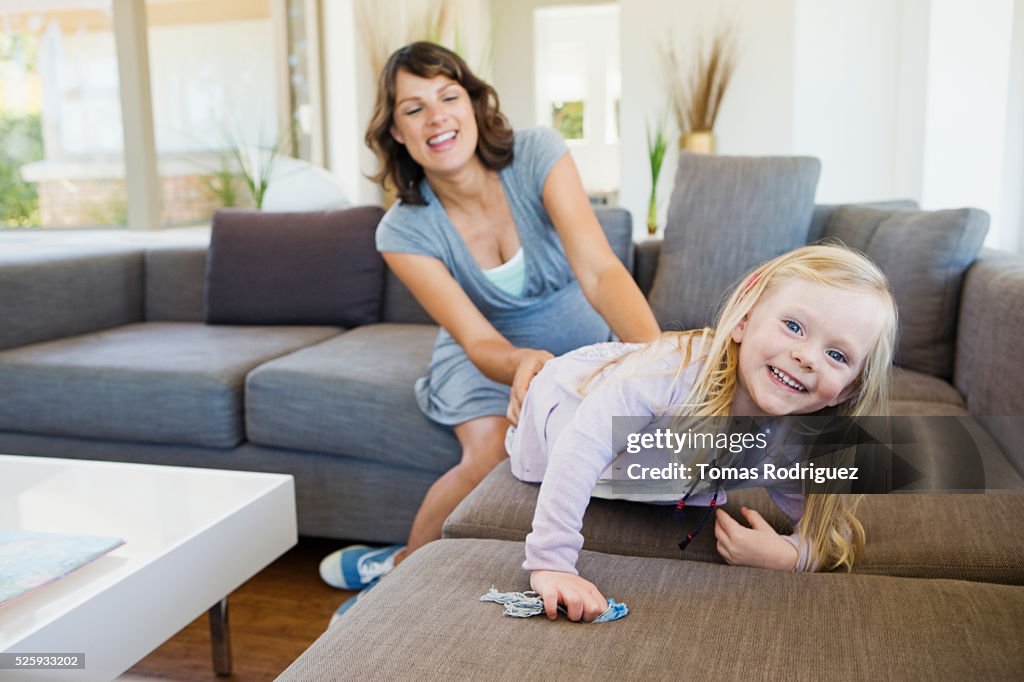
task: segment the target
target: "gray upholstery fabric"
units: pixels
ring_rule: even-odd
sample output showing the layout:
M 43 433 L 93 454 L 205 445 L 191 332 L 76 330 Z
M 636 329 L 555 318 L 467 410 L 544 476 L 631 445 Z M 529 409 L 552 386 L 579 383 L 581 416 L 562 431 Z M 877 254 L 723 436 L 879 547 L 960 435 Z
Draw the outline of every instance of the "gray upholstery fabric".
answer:
M 966 397 L 969 410 L 991 432 L 1020 472 L 1024 473 L 1024 364 L 1018 361 L 1016 351 L 1024 334 L 1024 257 L 985 251 L 969 270 L 964 282 L 960 310 L 961 316 L 956 342 L 955 384 Z
M 984 495 L 944 494 L 869 495 L 857 511 L 868 538 L 866 550 L 855 566 L 854 572 L 912 577 L 949 578 L 1024 585 L 1024 536 L 1017 530 L 1024 522 L 1024 493 Z M 703 509 L 689 509 L 678 519 L 672 506 L 592 499 L 583 521 L 584 549 L 607 553 L 702 562 L 725 563 L 715 548 L 713 524 L 697 535 L 684 552 L 676 544 L 700 521 Z M 507 462 L 496 468 L 451 514 L 444 525 L 445 538 L 486 538 L 522 542 L 530 531 L 539 487 L 514 479 Z M 792 533 L 791 524 L 760 487 L 730 491 L 724 509 L 740 520 L 739 506 L 757 509 L 779 533 Z M 1024 480 L 1015 479 L 1024 490 Z
M 591 499 L 583 521 L 584 548 L 593 551 L 639 556 L 683 559 L 691 561 L 723 562 L 715 547 L 713 526 L 697 535 L 683 554 L 676 545 L 699 522 L 704 510 L 699 508 L 685 509 L 682 518 L 676 518 L 673 505 L 653 505 L 616 500 Z M 451 514 L 444 525 L 443 536 L 447 538 L 487 538 L 522 542 L 530 531 L 540 486 L 521 482 L 513 476 L 507 461 L 499 465 Z M 741 505 L 758 509 L 779 532 L 791 532 L 791 525 L 786 516 L 774 506 L 761 488 L 728 492 L 729 501 L 723 508 L 736 514 Z
M 594 207 L 595 214 L 613 251 L 630 272 L 633 268 L 633 242 L 632 238 L 633 232 L 632 219 L 630 213 L 625 209 L 617 207 Z
M 552 623 L 542 616 L 524 620 L 504 616 L 500 605 L 478 601 L 492 585 L 503 591 L 527 589 L 520 545 L 495 541 L 441 540 L 418 551 L 369 592 L 277 679 L 284 681 L 391 680 L 671 680 L 709 677 L 724 680 L 848 680 L 1015 679 L 1024 667 L 1024 648 L 1019 646 L 1024 609 L 1024 589 L 1012 586 L 838 574 L 803 574 L 583 552 L 579 567 L 606 595 L 628 604 L 631 613 L 621 621 L 598 625 L 575 624 L 562 617 Z
M 138 323 L 106 331 L 37 344 L 0 352 L 0 429 L 30 433 L 188 444 L 228 448 L 242 441 L 242 391 L 245 374 L 262 362 L 339 333 L 335 328 L 216 327 L 195 323 Z
M 255 211 L 219 210 L 214 214 L 206 273 L 204 320 L 210 323 L 227 324 L 319 324 L 351 327 L 379 321 L 384 263 L 374 244 L 374 231 L 384 211 L 376 205 L 329 211 L 273 213 Z
M 0 251 L 0 350 L 104 329 L 142 320 L 143 309 L 142 286 L 142 251 L 134 248 L 106 247 L 101 250 L 82 248 L 56 252 L 51 249 L 24 251 L 13 249 Z
M 385 322 L 419 324 L 434 324 L 433 320 L 417 301 L 408 289 L 385 264 L 384 289 L 382 302 L 381 321 Z
M 408 290 L 389 269 L 385 267 L 385 281 L 381 321 L 387 322 L 423 324 L 433 324 L 433 320 L 423 309 Z M 612 249 L 631 273 L 633 268 L 632 222 L 629 212 L 624 209 L 615 207 L 596 207 L 595 213 Z
M 437 473 L 445 471 L 459 461 L 460 449 L 451 430 L 430 422 L 417 408 L 413 389 L 414 381 L 425 373 L 438 327 L 381 323 L 357 328 L 320 344 L 266 364 L 253 371 L 247 379 L 246 430 L 250 441 L 262 445 L 350 455 L 375 461 Z
M 645 296 L 649 296 L 654 280 L 662 245 L 662 239 L 651 239 L 636 243 L 634 253 L 634 277 L 639 287 Z
M 940 402 L 918 399 L 907 399 L 903 400 L 893 400 L 889 413 L 894 416 L 967 416 L 970 414 L 965 407 L 947 402 Z
M 7 454 L 264 472 L 283 473 L 294 476 L 299 533 L 303 535 L 390 544 L 406 541 L 415 513 L 427 490 L 436 478 L 436 474 L 382 464 L 345 456 L 261 447 L 246 443 L 232 449 L 219 449 L 182 445 L 56 437 L 0 431 L 0 452 Z
M 814 194 L 821 163 L 814 158 L 748 157 L 709 156 L 684 152 L 680 157 L 666 223 L 664 242 L 650 296 L 652 309 L 662 329 L 691 329 L 709 325 L 717 310 L 731 288 L 743 274 L 765 261 L 806 243 L 814 202 Z
M 859 206 L 843 206 L 836 210 L 827 226 L 825 234 L 863 252 L 876 262 L 889 279 L 899 309 L 901 329 L 896 364 L 944 378 L 952 378 L 954 346 L 958 305 L 963 274 L 974 260 L 987 233 L 988 217 L 982 210 L 968 209 L 927 212 L 879 209 Z
M 145 255 L 145 320 L 150 321 L 176 321 L 201 322 L 204 318 L 204 283 L 208 248 L 204 247 L 165 247 L 148 250 Z
M 892 399 L 898 401 L 922 401 L 940 403 L 966 408 L 964 397 L 949 383 L 931 375 L 902 368 L 893 367 L 893 386 Z
M 807 244 L 812 244 L 824 238 L 827 225 L 836 209 L 840 208 L 840 204 L 819 204 L 814 207 L 807 239 Z M 851 205 L 890 209 L 900 209 L 913 210 L 918 208 L 917 202 L 911 199 L 858 203 Z

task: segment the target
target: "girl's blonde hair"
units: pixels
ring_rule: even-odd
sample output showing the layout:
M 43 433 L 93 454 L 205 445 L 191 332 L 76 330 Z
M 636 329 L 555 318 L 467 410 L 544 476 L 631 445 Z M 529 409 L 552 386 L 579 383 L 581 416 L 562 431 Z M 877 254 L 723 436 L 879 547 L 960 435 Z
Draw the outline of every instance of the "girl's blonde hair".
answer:
M 844 416 L 883 416 L 888 414 L 891 385 L 891 367 L 895 349 L 898 323 L 895 302 L 886 277 L 865 255 L 844 246 L 820 244 L 795 249 L 758 267 L 742 278 L 720 311 L 714 327 L 682 332 L 665 332 L 662 337 L 674 338 L 684 355 L 676 375 L 681 375 L 691 360 L 695 343 L 702 361 L 693 384 L 678 411 L 680 417 L 727 417 L 738 387 L 739 345 L 732 339 L 732 332 L 752 310 L 766 292 L 790 280 L 797 279 L 877 296 L 884 302 L 885 314 L 858 380 L 856 392 L 845 402 L 817 414 Z M 811 547 L 811 560 L 822 570 L 851 569 L 864 544 L 864 530 L 854 513 L 862 495 L 808 494 L 800 527 L 800 539 Z

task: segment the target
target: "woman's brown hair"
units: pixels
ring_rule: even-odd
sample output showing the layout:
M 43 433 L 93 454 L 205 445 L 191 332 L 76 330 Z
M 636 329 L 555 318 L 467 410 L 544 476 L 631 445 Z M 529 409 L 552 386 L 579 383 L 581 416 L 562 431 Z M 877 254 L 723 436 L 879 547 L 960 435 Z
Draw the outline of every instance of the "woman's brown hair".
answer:
M 393 186 L 402 202 L 417 205 L 425 205 L 426 201 L 419 189 L 420 180 L 424 177 L 424 170 L 391 135 L 395 106 L 395 89 L 398 71 L 403 70 L 425 79 L 441 75 L 456 81 L 468 92 L 474 111 L 479 133 L 476 153 L 484 165 L 491 170 L 501 170 L 513 161 L 513 131 L 504 115 L 500 112 L 497 94 L 493 87 L 477 77 L 457 54 L 439 45 L 421 41 L 404 46 L 391 55 L 380 73 L 374 110 L 365 136 L 366 145 L 376 154 L 381 165 L 380 172 L 367 177 L 383 187 Z

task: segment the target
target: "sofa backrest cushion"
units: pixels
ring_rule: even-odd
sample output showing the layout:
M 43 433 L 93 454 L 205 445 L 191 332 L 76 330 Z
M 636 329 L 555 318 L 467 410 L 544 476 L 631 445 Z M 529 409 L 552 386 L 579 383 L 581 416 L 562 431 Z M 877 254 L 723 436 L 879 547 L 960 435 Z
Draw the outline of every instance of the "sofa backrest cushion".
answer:
M 148 249 L 145 255 L 145 321 L 203 322 L 204 317 L 204 284 L 209 244 L 199 246 L 161 246 Z
M 231 324 L 280 324 L 356 326 L 379 321 L 384 264 L 374 245 L 374 231 L 384 211 L 378 207 L 367 206 L 341 210 L 298 213 L 271 213 L 231 210 L 219 211 L 214 215 L 206 274 L 205 299 L 205 319 L 208 323 Z
M 143 277 L 143 251 L 133 247 L 99 247 L 29 250 L 24 251 L 6 246 L 0 250 L 0 350 L 87 333 L 140 321 L 143 313 L 142 281 Z
M 857 206 L 844 206 L 837 209 L 826 226 L 824 238 L 838 240 L 863 252 L 879 266 L 889 279 L 900 315 L 900 336 L 896 359 L 898 365 L 947 379 L 952 376 L 957 315 L 961 287 L 965 271 L 975 259 L 987 233 L 989 218 L 985 211 L 969 208 L 935 211 L 894 210 Z
M 836 210 L 846 204 L 815 204 L 807 237 L 807 244 L 813 244 L 823 240 L 826 228 Z M 915 210 L 920 207 L 914 199 L 897 199 L 891 200 L 858 203 L 852 205 L 889 209 L 900 209 Z
M 732 286 L 744 273 L 767 260 L 806 243 L 820 168 L 818 159 L 803 157 L 737 157 L 704 155 L 684 152 L 680 157 L 669 208 L 664 240 L 650 296 L 652 311 L 663 329 L 689 329 L 710 325 L 719 306 Z

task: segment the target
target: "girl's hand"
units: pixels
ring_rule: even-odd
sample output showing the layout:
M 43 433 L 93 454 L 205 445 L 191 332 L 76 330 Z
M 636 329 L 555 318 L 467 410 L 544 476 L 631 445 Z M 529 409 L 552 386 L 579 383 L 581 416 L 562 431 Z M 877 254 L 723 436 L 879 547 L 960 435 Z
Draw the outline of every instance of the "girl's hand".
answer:
M 562 604 L 565 608 L 568 618 L 573 621 L 591 622 L 608 609 L 608 601 L 598 590 L 594 584 L 583 578 L 569 573 L 554 571 L 532 571 L 530 581 L 532 589 L 543 598 L 546 615 L 552 620 L 557 619 L 558 605 Z
M 554 357 L 550 352 L 543 350 L 519 349 L 520 356 L 511 387 L 509 404 L 506 417 L 513 426 L 518 424 L 522 404 L 529 386 L 535 376 L 543 367 L 546 362 Z
M 758 567 L 786 571 L 794 571 L 798 557 L 797 549 L 777 533 L 757 511 L 741 506 L 741 513 L 751 527 L 743 526 L 722 509 L 716 509 L 715 536 L 717 540 L 717 549 L 729 565 Z

